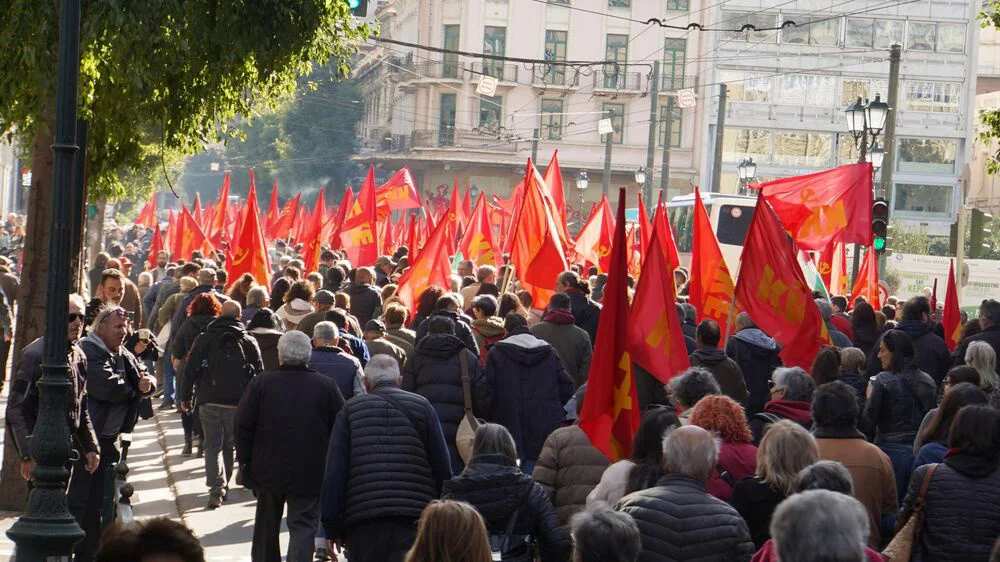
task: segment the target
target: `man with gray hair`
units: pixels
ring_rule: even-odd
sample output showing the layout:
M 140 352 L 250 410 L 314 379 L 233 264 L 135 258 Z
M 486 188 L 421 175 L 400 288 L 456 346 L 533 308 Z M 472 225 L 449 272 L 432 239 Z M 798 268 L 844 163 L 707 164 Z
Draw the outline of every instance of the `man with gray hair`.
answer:
M 828 490 L 809 490 L 789 497 L 778 506 L 772 518 L 770 529 L 780 562 L 864 562 L 866 558 L 865 546 L 868 540 L 868 517 L 862 505 L 854 497 Z
M 762 411 L 750 416 L 749 423 L 754 439 L 754 445 L 759 444 L 768 426 L 782 419 L 788 419 L 798 423 L 808 430 L 812 428 L 812 400 L 816 386 L 811 376 L 799 367 L 778 367 L 772 374 L 770 385 L 770 399 L 765 405 Z
M 641 548 L 641 539 L 639 530 L 634 520 L 624 513 L 612 511 L 605 506 L 596 509 L 584 511 L 575 515 L 571 522 L 572 535 L 574 546 L 573 562 L 635 562 L 638 558 Z
M 829 301 L 818 297 L 815 302 L 828 331 L 832 343 L 835 346 L 842 349 L 852 346 L 852 342 L 845 334 L 841 332 L 833 325 L 831 320 L 833 316 L 833 308 Z
M 290 533 L 286 560 L 309 561 L 313 556 L 326 451 L 336 417 L 343 407 L 344 401 L 334 381 L 308 367 L 312 349 L 309 337 L 294 329 L 281 336 L 278 343 L 279 368 L 253 378 L 238 406 L 236 418 L 236 446 L 244 485 L 255 492 L 257 500 L 251 556 L 253 560 L 281 560 L 279 541 L 283 509 L 287 506 L 287 527 Z
M 352 562 L 401 562 L 415 537 L 416 522 L 425 506 L 432 500 L 440 497 L 442 485 L 452 475 L 448 449 L 436 411 L 425 397 L 399 389 L 401 379 L 398 364 L 391 356 L 377 354 L 372 357 L 365 368 L 365 382 L 368 392 L 349 401 L 338 415 L 328 449 L 322 501 L 322 524 L 332 553 L 345 546 Z
M 641 559 L 645 561 L 664 560 L 706 560 L 749 561 L 755 550 L 747 525 L 736 510 L 726 503 L 710 495 L 706 490 L 705 483 L 717 465 L 718 445 L 712 434 L 698 426 L 685 426 L 670 432 L 663 443 L 663 466 L 665 475 L 658 481 L 655 487 L 633 493 L 622 499 L 617 508 L 634 519 L 640 530 L 642 546 Z
M 673 403 L 681 412 L 678 417 L 682 425 L 687 425 L 692 409 L 703 396 L 721 394 L 720 388 L 713 374 L 708 370 L 702 367 L 691 367 L 671 380 L 667 385 L 667 393 Z
M 310 366 L 317 371 L 333 379 L 336 383 L 345 400 L 349 400 L 356 395 L 365 393 L 362 368 L 360 361 L 339 347 L 340 335 L 339 330 L 333 322 L 327 321 L 320 321 L 314 327 L 312 341 L 313 349 L 311 353 Z

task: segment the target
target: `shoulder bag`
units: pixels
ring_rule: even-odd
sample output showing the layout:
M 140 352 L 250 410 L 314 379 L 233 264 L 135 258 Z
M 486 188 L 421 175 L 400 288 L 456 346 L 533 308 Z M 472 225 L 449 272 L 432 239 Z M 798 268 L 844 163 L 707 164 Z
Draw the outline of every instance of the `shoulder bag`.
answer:
M 906 522 L 900 529 L 881 553 L 888 562 L 909 562 L 912 556 L 913 548 L 918 539 L 923 523 L 923 512 L 927 492 L 934 473 L 940 464 L 932 464 L 926 472 L 910 515 Z
M 472 405 L 471 380 L 470 380 L 466 350 L 462 349 L 459 353 L 460 366 L 464 400 L 464 414 L 456 433 L 456 448 L 465 465 L 471 460 L 475 434 L 480 424 L 474 415 Z

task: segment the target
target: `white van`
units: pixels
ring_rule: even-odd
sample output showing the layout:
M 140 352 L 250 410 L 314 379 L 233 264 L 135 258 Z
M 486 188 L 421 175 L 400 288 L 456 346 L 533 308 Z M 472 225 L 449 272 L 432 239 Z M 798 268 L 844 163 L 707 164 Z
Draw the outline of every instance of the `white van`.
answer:
M 702 192 L 701 197 L 719 242 L 722 253 L 725 259 L 731 275 L 736 276 L 739 270 L 739 262 L 745 237 L 751 222 L 756 202 L 756 196 L 723 194 Z M 695 197 L 692 193 L 673 198 L 668 204 L 669 217 L 682 265 L 690 269 L 693 229 L 694 207 Z

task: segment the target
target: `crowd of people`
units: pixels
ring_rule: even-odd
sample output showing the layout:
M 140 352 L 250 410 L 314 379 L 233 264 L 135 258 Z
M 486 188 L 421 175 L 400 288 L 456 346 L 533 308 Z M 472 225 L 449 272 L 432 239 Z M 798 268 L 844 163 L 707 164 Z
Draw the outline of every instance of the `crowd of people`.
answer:
M 122 453 L 118 439 L 155 411 L 181 417 L 186 438 L 181 455 L 204 457 L 207 509 L 224 509 L 230 486 L 245 486 L 257 497 L 251 556 L 254 561 L 282 561 L 279 540 L 284 512 L 289 538 L 285 560 L 302 562 L 344 555 L 352 562 L 484 562 L 495 560 L 558 562 L 646 562 L 674 560 L 834 561 L 897 560 L 909 540 L 914 560 L 1000 560 L 1000 377 L 1000 301 L 984 300 L 953 354 L 944 343 L 936 311 L 925 296 L 890 301 L 880 309 L 841 297 L 816 301 L 833 344 L 820 350 L 809 370 L 781 364 L 781 346 L 744 313 L 735 316 L 731 335 L 684 302 L 685 271 L 677 270 L 679 315 L 691 366 L 664 385 L 637 368 L 635 384 L 643 415 L 628 458 L 610 462 L 577 423 L 586 395 L 600 315 L 604 276 L 576 267 L 552 279 L 556 293 L 542 310 L 517 285 L 508 267 L 460 261 L 450 287 L 431 286 L 421 293 L 413 311 L 396 297 L 398 279 L 409 265 L 406 247 L 367 266 L 354 266 L 339 251 L 323 250 L 318 271 L 306 271 L 296 248 L 281 241 L 272 250 L 274 277 L 228 279 L 221 254 L 176 261 L 161 251 L 153 268 L 144 267 L 147 233 L 132 231 L 99 256 L 90 274 L 90 303 L 75 294 L 68 301 L 74 398 L 67 413 L 79 455 L 68 490 L 71 509 L 88 534 L 76 551 L 76 560 L 142 560 L 153 554 L 143 536 L 185 561 L 204 559 L 190 533 L 161 520 L 102 533 L 101 485 Z M 42 340 L 28 344 L 16 369 L 7 417 L 28 478 L 34 463 L 27 446 L 37 413 Z

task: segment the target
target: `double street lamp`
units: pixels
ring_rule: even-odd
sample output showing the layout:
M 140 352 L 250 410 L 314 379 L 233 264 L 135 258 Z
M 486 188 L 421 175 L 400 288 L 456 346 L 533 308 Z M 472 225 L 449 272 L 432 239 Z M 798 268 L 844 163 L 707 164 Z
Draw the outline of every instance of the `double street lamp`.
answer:
M 584 202 L 585 193 L 589 185 L 589 179 L 587 171 L 581 170 L 578 174 L 576 180 L 576 188 L 580 198 L 580 203 Z
M 739 182 L 739 195 L 750 195 L 750 186 L 756 178 L 757 164 L 753 162 L 752 157 L 741 160 L 737 167 Z
M 858 163 L 871 162 L 875 168 L 880 168 L 884 157 L 884 150 L 878 145 L 877 138 L 884 128 L 889 111 L 889 105 L 880 99 L 880 95 L 876 94 L 874 101 L 864 100 L 860 97 L 845 110 L 848 130 L 854 137 L 855 145 L 859 150 Z

